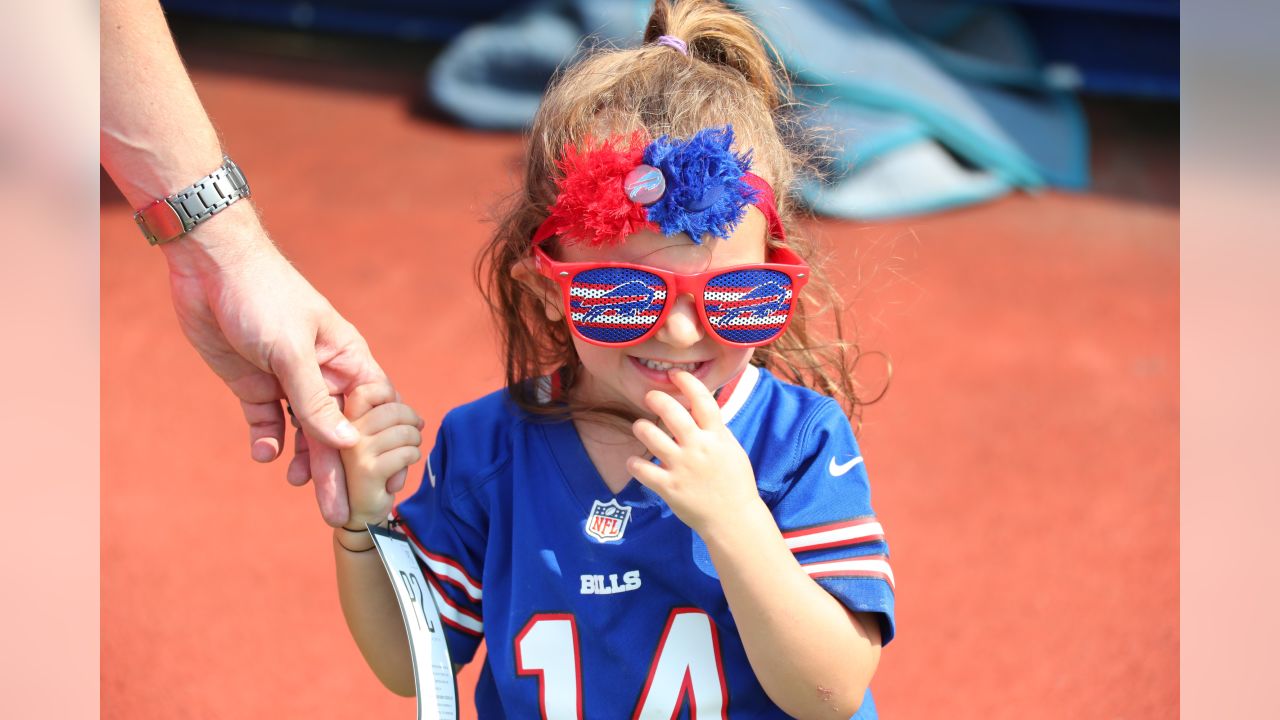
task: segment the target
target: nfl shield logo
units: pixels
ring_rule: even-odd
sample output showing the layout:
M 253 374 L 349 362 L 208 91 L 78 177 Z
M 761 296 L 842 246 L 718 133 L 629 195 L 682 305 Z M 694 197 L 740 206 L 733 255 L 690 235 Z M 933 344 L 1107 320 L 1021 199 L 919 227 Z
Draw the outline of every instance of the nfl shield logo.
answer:
M 621 540 L 630 516 L 631 507 L 620 505 L 615 499 L 605 503 L 595 500 L 585 526 L 586 533 L 591 537 L 602 543 L 613 542 Z

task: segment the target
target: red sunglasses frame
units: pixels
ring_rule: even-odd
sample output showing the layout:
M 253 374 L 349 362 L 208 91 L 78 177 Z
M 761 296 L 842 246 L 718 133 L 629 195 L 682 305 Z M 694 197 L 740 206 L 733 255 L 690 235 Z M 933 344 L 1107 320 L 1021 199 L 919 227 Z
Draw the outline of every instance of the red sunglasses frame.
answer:
M 641 264 L 613 262 L 562 262 L 551 259 L 539 245 L 533 245 L 534 268 L 542 275 L 557 282 L 560 286 L 566 322 L 574 336 L 591 344 L 604 347 L 630 347 L 646 341 L 660 329 L 680 296 L 691 295 L 703 327 L 714 339 L 725 345 L 737 347 L 757 347 L 771 343 L 785 332 L 794 314 L 794 305 L 809 276 L 809 266 L 802 258 L 787 247 L 773 247 L 769 249 L 770 262 L 732 266 L 695 273 L 678 273 Z M 576 274 L 590 270 L 608 268 L 633 269 L 659 276 L 667 286 L 667 292 L 662 311 L 652 327 L 639 337 L 625 342 L 607 342 L 593 339 L 583 335 L 572 321 L 569 312 L 571 299 L 570 287 Z M 786 274 L 792 282 L 792 308 L 778 333 L 767 340 L 755 342 L 733 342 L 721 337 L 708 320 L 703 292 L 707 284 L 714 278 L 728 273 L 743 270 L 770 270 Z

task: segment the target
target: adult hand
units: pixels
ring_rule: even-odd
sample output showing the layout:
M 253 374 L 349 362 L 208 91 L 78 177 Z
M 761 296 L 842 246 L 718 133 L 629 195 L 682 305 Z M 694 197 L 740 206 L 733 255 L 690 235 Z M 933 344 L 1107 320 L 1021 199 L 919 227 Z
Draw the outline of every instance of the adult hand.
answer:
M 335 400 L 365 383 L 387 383 L 387 378 L 373 358 L 364 339 L 271 244 L 248 203 L 242 201 L 174 243 L 163 245 L 169 262 L 172 298 L 181 328 L 204 360 L 239 399 L 250 431 L 251 456 L 261 463 L 278 458 L 284 441 L 285 419 L 280 400 L 287 399 L 301 427 L 286 477 L 291 484 L 302 485 L 313 477 L 319 510 L 329 525 L 342 525 L 350 517 L 344 475 L 337 448 L 353 447 L 359 436 Z M 397 478 L 403 484 L 404 471 Z
M 280 255 L 265 233 L 249 201 L 240 200 L 177 240 L 161 245 L 169 264 L 173 301 L 182 329 L 203 358 L 240 399 L 250 429 L 251 455 L 264 463 L 280 455 L 285 425 L 280 399 L 288 398 L 303 427 L 286 477 L 299 486 L 314 477 L 321 513 L 332 526 L 346 522 L 349 511 L 338 447 L 350 447 L 358 438 L 334 399 L 363 383 L 386 380 L 358 332 Z M 132 208 L 139 208 L 182 188 L 218 167 L 224 152 L 182 63 L 157 0 L 102 0 L 101 9 L 101 160 Z

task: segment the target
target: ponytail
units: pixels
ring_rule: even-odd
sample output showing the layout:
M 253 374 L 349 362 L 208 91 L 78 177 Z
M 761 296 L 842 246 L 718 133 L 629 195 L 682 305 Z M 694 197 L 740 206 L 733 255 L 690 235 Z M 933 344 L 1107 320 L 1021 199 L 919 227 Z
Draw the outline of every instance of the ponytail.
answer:
M 730 9 L 717 0 L 656 0 L 644 37 L 645 44 L 655 43 L 663 35 L 674 37 L 685 44 L 690 58 L 729 68 L 741 74 L 762 97 L 771 111 L 788 100 L 789 86 L 774 62 L 777 52 L 755 25 L 742 15 Z

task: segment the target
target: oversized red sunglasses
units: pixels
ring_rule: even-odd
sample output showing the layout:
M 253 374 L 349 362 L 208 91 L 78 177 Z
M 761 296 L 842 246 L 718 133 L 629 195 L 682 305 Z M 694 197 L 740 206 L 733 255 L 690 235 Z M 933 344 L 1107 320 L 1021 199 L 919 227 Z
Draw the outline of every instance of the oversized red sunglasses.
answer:
M 569 326 L 575 336 L 592 344 L 611 347 L 631 346 L 647 340 L 662 326 L 679 296 L 690 295 L 694 301 L 702 323 L 721 344 L 750 348 L 772 342 L 784 332 L 794 313 L 796 298 L 807 281 L 810 269 L 802 259 L 787 247 L 770 248 L 767 263 L 741 265 L 694 273 L 680 273 L 638 264 L 611 262 L 561 262 L 551 259 L 541 247 L 534 244 L 533 255 L 537 272 L 559 283 Z

